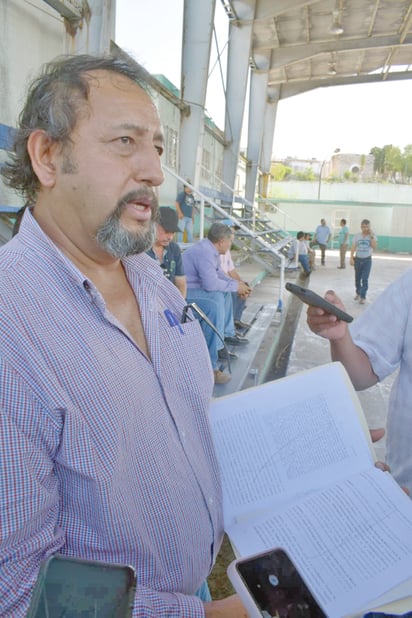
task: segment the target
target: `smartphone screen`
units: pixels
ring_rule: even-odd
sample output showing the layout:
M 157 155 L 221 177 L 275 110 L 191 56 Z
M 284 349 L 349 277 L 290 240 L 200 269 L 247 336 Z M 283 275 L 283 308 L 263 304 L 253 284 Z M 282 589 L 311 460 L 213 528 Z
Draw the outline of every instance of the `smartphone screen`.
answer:
M 57 554 L 50 558 L 42 565 L 33 595 L 28 618 L 53 618 L 63 616 L 67 618 L 131 618 L 135 589 L 135 573 L 133 568 L 129 566 L 90 561 L 70 558 Z
M 327 618 L 318 605 L 287 554 L 282 549 L 276 549 L 251 558 L 237 561 L 236 569 L 258 608 L 263 618 Z

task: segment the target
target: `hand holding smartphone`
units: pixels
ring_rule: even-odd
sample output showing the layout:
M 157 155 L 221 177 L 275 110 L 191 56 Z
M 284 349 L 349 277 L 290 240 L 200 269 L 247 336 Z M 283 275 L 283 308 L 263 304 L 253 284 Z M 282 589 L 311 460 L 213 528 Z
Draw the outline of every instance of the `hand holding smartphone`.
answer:
M 251 618 L 327 618 L 312 595 L 287 553 L 282 548 L 276 548 L 259 554 L 236 560 L 229 565 L 228 576 L 246 608 Z
M 319 295 L 308 289 L 288 282 L 284 285 L 286 289 L 293 294 L 299 297 L 301 301 L 302 301 L 308 305 L 321 308 L 328 313 L 335 315 L 338 319 L 349 323 L 353 321 L 353 317 L 335 305 L 329 302 Z

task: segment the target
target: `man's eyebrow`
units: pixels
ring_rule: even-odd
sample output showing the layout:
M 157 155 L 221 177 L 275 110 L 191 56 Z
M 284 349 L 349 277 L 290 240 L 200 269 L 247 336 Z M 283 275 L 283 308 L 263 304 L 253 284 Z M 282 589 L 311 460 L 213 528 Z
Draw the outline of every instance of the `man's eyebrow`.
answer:
M 122 124 L 112 126 L 114 130 L 123 130 L 132 131 L 140 135 L 142 135 L 148 132 L 149 128 L 145 126 L 142 126 L 131 123 L 120 123 Z M 163 143 L 164 139 L 163 132 L 158 130 L 154 135 L 154 139 Z
M 132 123 L 133 122 L 123 122 L 112 127 L 115 129 L 123 129 L 126 131 L 133 131 L 142 135 L 150 131 L 150 127 Z M 163 139 L 163 133 L 160 129 L 160 131 L 156 131 L 155 136 L 156 139 Z

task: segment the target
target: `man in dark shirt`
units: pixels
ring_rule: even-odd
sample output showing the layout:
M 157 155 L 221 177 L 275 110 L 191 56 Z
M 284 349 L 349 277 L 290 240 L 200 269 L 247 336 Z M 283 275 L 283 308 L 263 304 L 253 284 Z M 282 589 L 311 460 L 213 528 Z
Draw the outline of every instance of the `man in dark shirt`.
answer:
M 193 232 L 194 210 L 194 202 L 195 202 L 191 186 L 185 185 L 184 190 L 177 195 L 175 205 L 179 220 L 179 229 L 177 238 L 178 242 L 182 242 L 184 229 L 186 229 L 187 239 L 188 244 L 193 242 Z M 186 181 L 191 184 L 190 180 Z
M 183 297 L 186 297 L 186 279 L 184 272 L 180 248 L 178 244 L 172 240 L 174 233 L 179 230 L 178 223 L 178 216 L 176 211 L 169 207 L 161 207 L 159 210 L 159 220 L 156 227 L 156 237 L 151 249 L 147 251 L 148 255 L 157 261 L 162 268 L 166 277 L 173 283 L 174 283 L 181 293 Z

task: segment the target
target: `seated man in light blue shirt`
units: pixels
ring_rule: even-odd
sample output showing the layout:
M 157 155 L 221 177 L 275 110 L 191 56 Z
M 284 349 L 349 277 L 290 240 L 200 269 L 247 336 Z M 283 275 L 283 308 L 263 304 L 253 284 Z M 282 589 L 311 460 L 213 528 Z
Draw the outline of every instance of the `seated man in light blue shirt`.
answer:
M 233 231 L 230 226 L 220 223 L 213 223 L 209 231 L 208 237 L 195 244 L 183 253 L 183 260 L 187 283 L 187 303 L 195 302 L 205 313 L 228 344 L 233 345 L 241 345 L 248 342 L 235 334 L 233 318 L 232 291 L 242 294 L 247 292 L 249 288 L 244 282 L 233 279 L 224 273 L 221 267 L 220 258 L 230 248 L 233 241 Z M 203 329 L 210 355 L 215 378 L 215 383 L 222 384 L 230 381 L 230 376 L 218 369 L 218 351 L 223 348 L 223 343 L 212 329 L 202 321 Z

